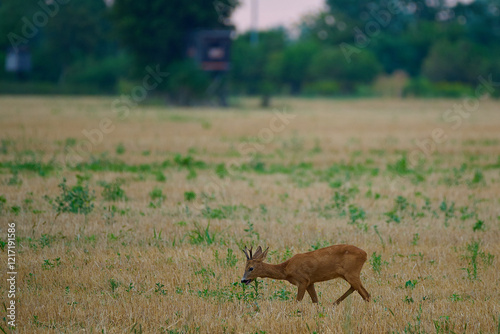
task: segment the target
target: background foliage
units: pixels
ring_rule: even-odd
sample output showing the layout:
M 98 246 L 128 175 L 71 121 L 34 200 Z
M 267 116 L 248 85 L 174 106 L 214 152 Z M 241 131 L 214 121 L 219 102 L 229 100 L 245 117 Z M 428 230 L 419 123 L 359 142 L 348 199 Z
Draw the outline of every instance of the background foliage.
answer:
M 500 63 L 496 57 L 500 52 L 500 1 L 479 0 L 450 7 L 444 1 L 326 0 L 327 8 L 324 12 L 304 16 L 294 29 L 277 28 L 258 32 L 259 43 L 251 43 L 250 33 L 235 35 L 232 51 L 232 68 L 225 80 L 229 80 L 229 91 L 234 94 L 262 95 L 267 100 L 272 94 L 313 95 L 367 95 L 384 94 L 373 85 L 377 79 L 404 72 L 408 80 L 401 80 L 397 91 L 413 95 L 436 96 L 468 96 L 477 83 L 480 75 L 500 78 Z M 203 72 L 185 56 L 186 37 L 192 30 L 211 28 L 233 29 L 229 19 L 239 2 L 234 0 L 205 1 L 155 0 L 144 1 L 116 0 L 112 6 L 106 6 L 102 0 L 82 0 L 58 5 L 57 13 L 49 18 L 45 25 L 35 26 L 36 34 L 23 43 L 32 53 L 33 71 L 26 75 L 16 75 L 0 70 L 0 93 L 36 92 L 41 93 L 120 93 L 121 88 L 140 81 L 145 74 L 145 67 L 156 65 L 170 73 L 170 77 L 157 88 L 156 92 L 170 97 L 171 102 L 187 104 L 194 99 L 200 100 L 210 94 L 215 77 Z M 28 22 L 34 23 L 34 15 L 44 9 L 37 1 L 2 0 L 0 4 L 0 62 L 4 63 L 13 33 L 22 36 Z M 428 89 L 414 89 L 425 84 Z

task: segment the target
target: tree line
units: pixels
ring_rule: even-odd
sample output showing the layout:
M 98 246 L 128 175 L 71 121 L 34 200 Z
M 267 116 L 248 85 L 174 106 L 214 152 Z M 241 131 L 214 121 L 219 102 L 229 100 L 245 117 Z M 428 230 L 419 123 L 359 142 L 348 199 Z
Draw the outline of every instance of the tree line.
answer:
M 407 0 L 326 0 L 326 9 L 319 13 L 307 15 L 291 29 L 279 28 L 258 32 L 258 42 L 252 41 L 250 33 L 237 34 L 232 42 L 231 69 L 219 83 L 232 94 L 259 95 L 265 104 L 273 94 L 286 94 L 308 96 L 378 95 L 459 97 L 473 94 L 480 76 L 500 80 L 500 0 L 477 0 L 450 6 L 446 0 L 411 1 Z M 20 92 L 99 93 L 114 94 L 129 90 L 141 79 L 147 66 L 158 66 L 170 76 L 156 88 L 156 93 L 167 95 L 172 102 L 185 103 L 201 101 L 213 92 L 214 81 L 222 79 L 201 71 L 194 62 L 185 57 L 186 36 L 195 29 L 233 29 L 229 17 L 239 4 L 237 0 L 219 0 L 213 1 L 152 0 L 146 1 L 116 0 L 111 3 L 100 0 L 54 0 L 50 2 L 39 0 L 0 0 L 0 63 L 4 65 L 9 49 L 29 49 L 31 56 L 32 70 L 28 73 L 7 73 L 2 65 L 0 72 L 0 92 L 13 93 Z M 491 95 L 500 96 L 496 89 Z

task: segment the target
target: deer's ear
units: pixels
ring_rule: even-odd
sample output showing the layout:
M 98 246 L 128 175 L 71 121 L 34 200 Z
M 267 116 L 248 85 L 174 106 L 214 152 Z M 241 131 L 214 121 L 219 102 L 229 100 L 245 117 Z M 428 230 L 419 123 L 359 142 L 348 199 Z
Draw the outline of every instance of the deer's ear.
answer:
M 268 246 L 262 255 L 262 260 L 264 260 L 267 256 L 269 248 Z
M 268 248 L 263 252 L 262 253 L 262 249 L 259 245 L 259 247 L 257 251 L 256 255 L 254 255 L 254 259 L 259 261 L 263 261 L 266 258 L 267 254 L 269 248 Z
M 258 246 L 258 247 L 254 255 L 253 256 L 254 259 L 258 259 L 262 254 L 262 250 L 261 246 Z

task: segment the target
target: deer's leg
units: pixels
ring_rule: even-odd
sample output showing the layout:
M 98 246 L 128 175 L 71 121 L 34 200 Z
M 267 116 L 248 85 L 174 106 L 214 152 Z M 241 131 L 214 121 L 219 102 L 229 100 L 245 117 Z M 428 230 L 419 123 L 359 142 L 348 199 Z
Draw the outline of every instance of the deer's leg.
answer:
M 360 290 L 358 290 L 358 291 L 362 297 L 365 301 L 369 302 L 371 298 L 370 295 L 367 290 L 363 287 L 361 283 L 360 284 Z
M 334 305 L 338 305 L 341 302 L 347 297 L 355 291 L 355 289 L 351 286 L 340 298 L 335 301 Z
M 365 301 L 370 301 L 370 295 L 367 291 L 363 286 L 359 277 L 355 276 L 350 276 L 352 277 L 346 277 L 346 280 L 351 284 L 351 288 L 352 288 L 358 292 Z
M 315 290 L 314 283 L 312 283 L 307 287 L 307 291 L 309 294 L 313 303 L 318 303 L 318 298 Z
M 306 289 L 307 286 L 304 284 L 299 284 L 298 286 L 297 301 L 301 301 L 303 299 Z

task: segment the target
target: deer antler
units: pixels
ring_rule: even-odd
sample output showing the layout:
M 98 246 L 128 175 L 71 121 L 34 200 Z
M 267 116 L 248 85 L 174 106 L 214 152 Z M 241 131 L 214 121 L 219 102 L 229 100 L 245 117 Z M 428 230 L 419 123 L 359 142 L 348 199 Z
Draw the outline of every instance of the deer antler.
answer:
M 252 258 L 252 246 L 249 251 L 245 245 L 245 249 L 243 250 L 242 250 L 245 255 L 247 259 L 247 260 L 251 260 Z

